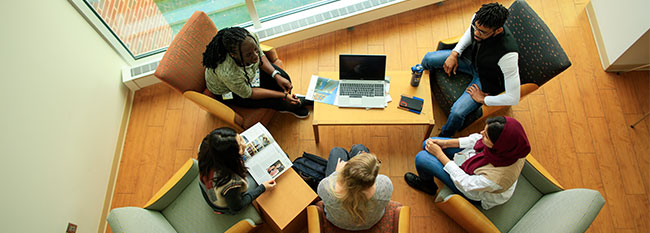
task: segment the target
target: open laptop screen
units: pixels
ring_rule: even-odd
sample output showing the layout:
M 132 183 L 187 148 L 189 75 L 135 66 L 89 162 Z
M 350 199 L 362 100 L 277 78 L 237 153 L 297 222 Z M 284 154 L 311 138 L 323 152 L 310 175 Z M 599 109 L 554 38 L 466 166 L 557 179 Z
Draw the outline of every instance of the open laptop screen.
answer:
M 344 54 L 340 54 L 340 61 L 339 65 L 340 69 L 340 80 L 385 80 L 386 60 L 386 55 L 366 55 Z

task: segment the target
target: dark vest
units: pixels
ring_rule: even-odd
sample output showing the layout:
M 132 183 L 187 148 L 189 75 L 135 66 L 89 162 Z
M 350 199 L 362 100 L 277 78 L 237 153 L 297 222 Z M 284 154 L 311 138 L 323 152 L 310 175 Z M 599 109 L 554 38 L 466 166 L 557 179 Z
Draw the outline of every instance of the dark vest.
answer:
M 471 27 L 471 45 L 467 47 L 462 56 L 463 56 L 471 60 L 478 73 L 479 78 L 482 86 L 482 91 L 487 93 L 490 95 L 497 95 L 505 91 L 504 80 L 503 73 L 498 65 L 498 62 L 501 57 L 507 53 L 512 52 L 518 52 L 518 46 L 509 29 L 505 25 L 502 33 L 479 42 L 474 39 L 474 29 Z

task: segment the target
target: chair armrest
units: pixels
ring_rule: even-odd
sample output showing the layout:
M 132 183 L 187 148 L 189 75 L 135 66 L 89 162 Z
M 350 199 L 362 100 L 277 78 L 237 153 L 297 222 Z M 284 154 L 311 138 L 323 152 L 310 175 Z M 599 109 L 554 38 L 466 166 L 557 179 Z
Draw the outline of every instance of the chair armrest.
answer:
M 531 155 L 530 154 L 526 157 L 526 161 L 536 170 L 554 185 L 563 190 L 565 189 L 542 165 Z
M 278 57 L 277 52 L 274 47 L 269 46 L 262 44 L 260 44 L 260 46 L 267 58 L 271 63 L 275 63 L 279 58 Z
M 167 207 L 187 186 L 198 174 L 198 162 L 190 157 L 186 162 L 152 197 L 144 206 L 145 209 L 160 211 Z
M 183 93 L 184 96 L 192 101 L 208 112 L 215 116 L 221 120 L 231 125 L 236 131 L 241 132 L 243 131 L 242 122 L 243 124 L 243 118 L 234 112 L 231 108 L 224 104 L 201 93 L 194 91 L 187 91 Z
M 307 207 L 308 230 L 309 233 L 320 233 L 320 218 L 317 206 L 311 205 Z
M 410 232 L 410 207 L 406 206 L 402 206 L 400 209 L 399 216 L 398 229 L 398 233 L 406 233 Z
M 243 219 L 234 225 L 229 228 L 225 233 L 245 233 L 252 232 L 256 227 L 251 221 L 247 219 Z
M 435 202 L 436 206 L 442 210 L 459 225 L 465 229 L 466 231 L 471 233 L 478 232 L 485 232 L 496 233 L 500 232 L 494 224 L 481 212 L 473 205 L 461 196 L 456 194 L 451 194 L 451 192 L 444 192 L 441 190 Z M 443 187 L 447 189 L 449 188 Z
M 450 50 L 454 48 L 459 41 L 462 36 L 462 33 L 461 35 L 443 40 L 439 41 L 438 46 L 436 50 Z

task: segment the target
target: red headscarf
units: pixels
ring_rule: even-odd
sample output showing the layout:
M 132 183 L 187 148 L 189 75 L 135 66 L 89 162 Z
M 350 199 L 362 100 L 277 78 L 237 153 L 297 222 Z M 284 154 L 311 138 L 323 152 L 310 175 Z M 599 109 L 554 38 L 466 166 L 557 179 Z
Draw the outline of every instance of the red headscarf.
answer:
M 479 153 L 465 161 L 460 167 L 462 169 L 468 174 L 473 175 L 476 169 L 489 163 L 496 167 L 509 166 L 516 162 L 518 159 L 523 158 L 528 155 L 531 150 L 528 139 L 522 126 L 515 118 L 505 117 L 506 121 L 504 128 L 497 140 L 493 142 L 493 147 L 489 148 L 483 144 L 483 140 L 478 140 L 473 148 Z

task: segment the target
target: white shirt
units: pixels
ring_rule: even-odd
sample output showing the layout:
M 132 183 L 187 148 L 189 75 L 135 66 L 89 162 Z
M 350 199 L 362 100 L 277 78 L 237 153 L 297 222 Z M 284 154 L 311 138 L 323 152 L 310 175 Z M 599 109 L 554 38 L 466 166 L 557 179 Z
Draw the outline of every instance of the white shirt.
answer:
M 465 158 L 471 158 L 477 154 L 473 147 L 477 141 L 482 139 L 482 135 L 476 133 L 468 136 L 459 138 L 459 147 L 465 149 L 455 154 L 454 162 L 449 162 L 444 166 L 444 170 L 449 174 L 457 189 L 463 193 L 469 199 L 477 201 L 481 201 L 482 208 L 487 210 L 495 206 L 503 204 L 511 198 L 514 192 L 517 182 L 516 180 L 506 191 L 499 193 L 492 193 L 490 192 L 500 190 L 503 188 L 494 182 L 480 175 L 469 175 L 462 170 L 457 163 L 461 163 L 465 161 Z
M 520 99 L 520 81 L 518 67 L 518 52 L 509 52 L 502 56 L 497 63 L 503 73 L 504 79 L 505 92 L 495 96 L 486 96 L 484 100 L 486 106 L 496 106 L 517 105 Z M 459 56 L 471 43 L 471 25 L 465 32 L 453 50 L 459 53 Z M 471 22 L 475 19 L 473 15 Z M 495 92 L 490 94 L 496 94 Z

